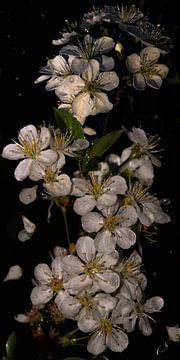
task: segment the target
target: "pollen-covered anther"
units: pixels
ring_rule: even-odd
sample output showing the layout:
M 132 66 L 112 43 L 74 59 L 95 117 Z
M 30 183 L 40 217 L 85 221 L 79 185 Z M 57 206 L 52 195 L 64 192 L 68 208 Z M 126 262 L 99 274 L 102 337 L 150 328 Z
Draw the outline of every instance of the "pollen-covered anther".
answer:
M 84 273 L 89 276 L 91 276 L 95 275 L 95 274 L 100 272 L 104 267 L 104 265 L 102 264 L 98 264 L 95 262 L 88 262 L 90 263 L 86 263 L 84 266 Z
M 58 292 L 63 289 L 63 284 L 62 280 L 58 279 L 60 278 L 52 277 L 50 281 L 49 286 L 54 292 Z

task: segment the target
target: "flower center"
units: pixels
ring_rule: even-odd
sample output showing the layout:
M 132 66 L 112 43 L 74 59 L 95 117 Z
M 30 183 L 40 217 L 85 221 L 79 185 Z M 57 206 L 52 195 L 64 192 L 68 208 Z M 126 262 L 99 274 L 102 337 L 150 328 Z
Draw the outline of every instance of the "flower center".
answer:
M 110 319 L 101 319 L 100 328 L 101 331 L 107 333 L 109 333 L 109 335 L 112 331 L 112 323 Z
M 103 187 L 103 185 L 101 181 L 98 182 L 98 178 L 93 174 L 91 174 L 90 177 L 89 188 L 89 192 L 92 193 L 96 201 L 103 193 L 102 189 Z
M 109 230 L 111 232 L 119 222 L 119 217 L 115 216 L 113 216 L 109 217 L 111 216 L 107 217 L 104 221 L 104 224 L 103 225 L 104 229 Z
M 86 91 L 91 95 L 92 95 L 96 92 L 96 88 L 93 83 L 86 81 L 85 84 Z
M 46 167 L 45 169 L 45 173 L 43 178 L 46 183 L 52 183 L 56 181 L 56 176 L 58 175 L 57 171 L 53 171 L 50 167 Z
M 30 129 L 23 137 L 20 133 L 19 136 L 19 140 L 21 144 L 22 145 L 17 145 L 24 148 L 25 154 L 27 158 L 35 159 L 39 153 L 39 139 L 37 138 L 35 139 L 32 131 Z
M 87 275 L 91 277 L 97 273 L 101 272 L 101 271 L 104 267 L 104 265 L 102 264 L 96 264 L 98 263 L 91 261 L 93 262 L 86 263 L 84 266 L 84 273 Z
M 73 137 L 72 133 L 67 132 L 63 133 L 59 130 L 61 129 L 52 129 L 52 142 L 51 147 L 55 150 L 62 150 L 69 146 L 72 142 L 73 141 Z
M 89 310 L 92 308 L 93 301 L 92 300 L 92 296 L 86 292 L 85 293 L 85 294 L 79 297 L 79 300 L 80 304 L 81 304 L 86 308 Z
M 132 310 L 135 314 L 139 315 L 137 314 L 143 314 L 143 306 L 139 303 L 135 303 L 133 308 Z
M 62 280 L 58 279 L 60 278 L 52 277 L 49 283 L 49 287 L 55 292 L 58 292 L 63 289 L 63 284 Z

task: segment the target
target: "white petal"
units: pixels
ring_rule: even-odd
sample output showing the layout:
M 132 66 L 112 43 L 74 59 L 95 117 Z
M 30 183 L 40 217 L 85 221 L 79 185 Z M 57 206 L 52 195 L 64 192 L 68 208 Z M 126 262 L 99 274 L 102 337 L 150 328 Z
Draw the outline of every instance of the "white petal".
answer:
M 82 226 L 84 230 L 90 233 L 94 232 L 98 232 L 102 227 L 104 222 L 104 219 L 102 215 L 96 212 L 88 212 L 87 214 L 83 215 L 81 220 L 82 222 Z
M 130 205 L 126 205 L 128 206 L 124 206 L 120 207 L 119 212 L 118 210 L 118 215 L 120 218 L 119 224 L 120 222 L 121 224 L 121 226 L 129 227 L 135 224 L 137 220 L 137 213 L 135 209 L 135 208 Z
M 19 241 L 24 242 L 31 239 L 32 235 L 33 234 L 28 233 L 27 231 L 23 229 L 24 230 L 19 231 L 18 236 Z
M 145 90 L 146 85 L 144 77 L 141 73 L 136 73 L 134 74 L 133 75 L 133 86 L 136 90 L 143 91 Z
M 126 65 L 128 69 L 131 73 L 135 73 L 139 71 L 141 66 L 142 61 L 139 55 L 135 53 L 134 53 L 130 55 L 126 58 Z
M 126 349 L 129 343 L 128 337 L 126 333 L 122 330 L 115 328 L 113 328 L 111 334 L 107 334 L 107 340 L 106 340 L 108 348 L 109 348 L 114 352 L 121 352 Z
M 96 205 L 99 210 L 102 210 L 104 208 L 110 207 L 116 204 L 118 197 L 117 199 L 117 195 L 106 193 L 105 192 L 102 196 L 101 195 L 97 201 L 97 205 Z
M 87 332 L 91 332 L 98 328 L 99 323 L 98 318 L 94 318 L 92 313 L 89 314 L 86 310 L 87 309 L 82 309 L 80 316 L 78 320 L 78 327 L 81 331 L 86 333 Z
M 162 298 L 158 296 L 155 296 L 151 298 L 146 301 L 144 305 L 144 311 L 150 313 L 159 312 L 164 305 L 164 300 Z
M 50 78 L 50 75 L 42 75 L 38 77 L 34 82 L 36 84 L 37 84 Z
M 100 60 L 101 60 L 100 64 L 101 64 L 100 66 L 100 70 L 103 71 L 109 71 L 113 69 L 115 65 L 115 62 L 113 58 L 105 55 L 102 55 Z
M 62 259 L 59 257 L 55 257 L 55 260 L 54 258 L 51 264 L 52 272 L 52 273 L 54 276 L 59 278 L 60 280 L 62 277 L 62 270 L 63 272 L 62 263 Z
M 27 205 L 34 201 L 37 197 L 37 193 L 38 185 L 36 185 L 30 188 L 26 188 L 22 189 L 20 193 L 19 194 L 19 199 L 23 204 Z
M 15 265 L 10 267 L 8 272 L 6 276 L 4 277 L 3 281 L 6 282 L 10 280 L 17 280 L 21 278 L 23 274 L 23 272 L 22 268 L 18 265 Z
M 16 316 L 14 316 L 15 320 L 21 323 L 28 323 L 29 321 L 29 317 L 27 315 L 23 314 L 19 314 Z
M 54 151 L 50 149 L 45 150 L 41 151 L 39 155 L 37 157 L 37 161 L 42 162 L 44 164 L 49 165 L 56 162 L 58 158 L 58 156 L 57 152 Z
M 148 319 L 148 318 L 143 315 L 143 317 L 142 315 L 139 319 L 139 328 L 143 335 L 148 336 L 152 334 L 152 328 L 150 323 Z
M 115 291 L 119 287 L 120 283 L 120 279 L 118 274 L 109 270 L 104 270 L 101 274 L 97 274 L 96 278 L 99 286 L 101 290 L 105 292 L 106 293 L 111 293 Z
M 21 181 L 25 179 L 25 178 L 29 176 L 31 169 L 33 161 L 32 159 L 25 159 L 21 161 L 20 162 L 17 166 L 14 172 L 14 175 L 17 181 Z
M 153 70 L 155 70 L 162 79 L 166 78 L 167 74 L 168 76 L 169 69 L 166 65 L 162 64 L 156 64 L 153 66 Z
M 52 272 L 48 265 L 43 263 L 42 263 L 35 266 L 34 271 L 34 275 L 37 280 L 42 284 L 47 284 L 50 280 L 52 277 Z
M 24 229 L 28 232 L 27 233 L 33 234 L 36 228 L 36 225 L 27 218 L 28 217 L 22 216 L 22 220 L 24 225 Z
M 49 287 L 45 285 L 42 285 L 34 287 L 31 293 L 30 298 L 33 305 L 45 304 L 49 302 L 53 296 L 53 290 Z
M 75 200 L 73 207 L 73 208 L 76 213 L 80 215 L 84 215 L 94 209 L 94 208 L 96 204 L 96 200 L 92 197 L 94 196 L 88 195 L 86 195 L 82 197 Z
M 65 289 L 67 289 L 68 290 L 70 294 L 77 294 L 82 291 L 86 289 L 91 288 L 93 284 L 92 283 L 92 279 L 89 277 L 83 274 L 82 275 L 78 275 L 73 277 L 67 282 L 64 285 Z
M 22 140 L 28 142 L 26 143 L 31 143 L 37 140 L 38 139 L 38 135 L 36 127 L 34 125 L 30 124 L 31 125 L 28 125 L 20 129 L 19 136 L 18 135 L 19 140 Z
M 56 182 L 48 183 L 44 183 L 43 185 L 49 193 L 53 195 L 54 196 L 64 196 L 68 195 L 71 191 L 71 181 L 68 175 L 64 174 L 59 175 Z
M 112 72 L 105 71 L 107 72 L 101 72 L 98 77 L 96 81 L 96 84 L 99 89 L 106 91 L 110 91 L 116 88 L 119 84 L 119 78 L 116 73 L 117 72 L 111 71 Z
M 83 125 L 85 121 L 86 118 L 90 115 L 93 108 L 93 101 L 90 96 L 90 94 L 86 92 L 83 92 L 76 96 L 72 103 L 72 110 L 73 114 L 77 117 L 78 121 Z
M 56 297 L 55 299 L 55 303 L 56 303 L 60 311 L 61 311 L 65 318 L 70 319 L 74 319 L 75 317 L 79 312 L 82 306 L 76 297 L 70 296 L 69 294 L 62 291 L 60 291 Z
M 114 40 L 110 37 L 108 36 L 104 36 L 100 38 L 95 41 L 94 51 L 94 55 L 104 53 L 113 49 L 115 44 Z
M 108 230 L 104 230 L 104 231 L 99 232 L 96 236 L 94 240 L 95 244 L 96 247 L 98 252 L 107 254 L 113 252 L 115 249 L 115 243 L 114 238 Z
M 2 157 L 10 160 L 16 160 L 23 159 L 25 157 L 24 153 L 24 149 L 23 149 L 17 144 L 10 144 L 6 146 L 3 149 L 3 151 L 1 155 Z
M 124 194 L 126 192 L 127 188 L 126 180 L 121 176 L 117 175 L 109 178 L 107 182 L 106 180 L 105 187 L 104 185 L 103 190 L 108 191 L 109 194 Z
M 132 131 L 129 131 L 128 133 L 128 137 L 133 143 L 137 143 L 141 145 L 148 145 L 148 139 L 146 134 L 144 130 L 140 128 L 132 127 Z
M 93 261 L 96 253 L 96 249 L 94 244 L 94 240 L 91 237 L 87 236 L 82 236 L 77 240 L 76 245 L 75 245 L 78 256 L 82 259 L 85 263 Z
M 77 274 L 82 273 L 83 269 L 83 264 L 76 256 L 72 255 L 66 255 L 62 260 L 62 264 L 63 268 L 68 274 L 73 275 Z
M 42 150 L 48 147 L 50 143 L 51 133 L 50 135 L 50 130 L 46 127 L 41 127 L 39 139 L 40 150 Z
M 92 353 L 94 355 L 98 355 L 103 352 L 107 348 L 106 343 L 106 336 L 105 332 L 98 331 L 93 334 L 88 342 L 87 347 L 88 352 Z
M 89 127 L 85 126 L 83 129 L 84 133 L 87 135 L 91 136 L 96 135 L 96 131 L 93 129 Z
M 154 75 L 150 76 L 146 78 L 145 77 L 147 85 L 154 89 L 158 89 L 157 90 L 162 86 L 162 78 L 158 75 Z
M 84 196 L 87 192 L 88 194 L 88 183 L 85 179 L 77 178 L 73 178 L 72 181 L 73 185 L 73 189 L 71 194 L 75 196 Z
M 95 82 L 94 81 L 97 77 L 99 73 L 99 62 L 97 60 L 93 59 L 92 58 L 89 62 L 87 67 L 86 67 L 85 71 L 82 72 L 82 78 L 91 83 L 91 82 Z
M 59 87 L 55 89 L 55 93 L 57 97 L 58 96 L 60 100 L 62 100 L 64 95 L 70 95 L 75 96 L 83 90 L 85 86 L 84 81 L 77 75 L 70 75 L 65 78 L 59 86 Z
M 101 315 L 102 316 L 108 316 L 109 312 L 113 310 L 116 305 L 118 299 L 108 294 L 104 293 L 100 293 L 96 295 L 95 295 L 94 299 L 94 303 L 96 304 L 98 311 Z
M 101 92 L 97 92 L 94 94 L 93 101 L 93 107 L 91 113 L 93 116 L 99 113 L 106 113 L 113 109 L 113 104 L 109 101 L 108 97 L 105 93 Z
M 141 49 L 140 55 L 143 61 L 144 58 L 145 60 L 146 61 L 150 63 L 150 64 L 155 62 L 159 59 L 160 55 L 160 50 L 158 48 L 154 47 L 147 47 L 142 50 Z
M 134 232 L 128 228 L 124 227 L 120 227 L 113 232 L 116 238 L 116 242 L 118 246 L 119 246 L 123 249 L 128 249 L 135 244 L 136 240 L 136 236 L 135 232 Z

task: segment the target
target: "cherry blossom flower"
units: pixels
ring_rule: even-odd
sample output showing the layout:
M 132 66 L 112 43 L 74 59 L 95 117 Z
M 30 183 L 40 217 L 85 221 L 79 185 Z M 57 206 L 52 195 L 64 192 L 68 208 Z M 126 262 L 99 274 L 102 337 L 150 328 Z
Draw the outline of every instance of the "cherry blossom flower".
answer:
M 114 250 L 116 245 L 117 245 L 123 249 L 127 249 L 134 245 L 136 241 L 136 233 L 129 228 L 136 223 L 137 219 L 137 215 L 135 209 L 131 206 L 119 206 L 119 204 L 114 204 L 116 205 L 106 208 L 101 209 L 101 214 L 97 212 L 90 212 L 82 216 L 82 226 L 84 230 L 90 233 L 96 232 L 95 243 L 97 247 L 98 251 L 108 253 Z
M 133 75 L 133 87 L 137 90 L 143 91 L 147 85 L 154 89 L 159 89 L 162 85 L 162 79 L 166 78 L 169 70 L 167 66 L 163 64 L 156 64 L 160 56 L 160 52 L 158 48 L 149 46 L 140 51 L 140 55 L 134 53 L 128 56 L 126 60 L 126 65 L 128 69 Z
M 116 308 L 112 311 L 111 315 L 109 308 L 103 307 L 105 308 L 99 308 L 99 314 L 96 318 L 92 318 L 92 316 L 84 315 L 80 320 L 80 330 L 86 333 L 93 333 L 90 338 L 87 345 L 87 351 L 95 355 L 98 355 L 103 352 L 108 348 L 115 352 L 121 352 L 126 349 L 129 343 L 128 337 L 124 330 L 119 326 L 119 319 L 116 315 Z
M 21 181 L 27 177 L 31 178 L 33 175 L 33 171 L 35 171 L 39 164 L 51 164 L 56 161 L 58 156 L 56 152 L 50 149 L 44 150 L 49 146 L 50 140 L 50 134 L 49 129 L 44 126 L 40 128 L 39 132 L 34 125 L 27 125 L 20 130 L 18 138 L 20 143 L 16 143 L 5 146 L 2 153 L 2 157 L 6 158 L 10 160 L 14 160 L 25 159 L 20 162 L 16 168 L 14 173 L 16 180 Z
M 119 194 L 124 194 L 127 188 L 126 182 L 124 178 L 118 175 L 108 177 L 107 179 L 103 178 L 101 172 L 100 176 L 93 172 L 91 172 L 88 180 L 80 178 L 72 178 L 73 187 L 71 195 L 78 197 L 74 203 L 74 210 L 78 215 L 83 215 L 94 209 L 95 206 L 100 209 L 105 207 L 114 205 L 117 201 Z
M 88 62 L 86 69 L 82 71 L 82 79 L 79 75 L 74 75 L 65 79 L 63 83 L 62 83 L 56 88 L 55 92 L 58 97 L 63 104 L 64 101 L 71 104 L 71 110 L 73 114 L 79 121 L 83 125 L 86 118 L 90 115 L 94 116 L 99 113 L 105 113 L 113 109 L 113 104 L 109 100 L 107 94 L 103 91 L 110 91 L 116 88 L 119 83 L 119 79 L 115 71 L 110 71 L 100 72 L 100 66 L 98 60 L 93 59 Z
M 98 289 L 107 293 L 111 293 L 115 291 L 119 286 L 120 282 L 119 275 L 110 269 L 117 263 L 118 257 L 117 251 L 114 251 L 109 254 L 104 254 L 97 251 L 94 241 L 91 237 L 87 236 L 81 236 L 77 241 L 75 246 L 78 256 L 70 255 L 65 256 L 62 261 L 64 271 L 69 274 L 70 278 L 65 285 L 65 289 L 68 290 L 70 294 L 76 294 L 83 290 L 88 289 Z
M 49 302 L 52 298 L 56 296 L 59 291 L 63 291 L 63 277 L 62 260 L 59 256 L 52 260 L 51 266 L 51 270 L 50 267 L 46 264 L 42 263 L 37 265 L 34 270 L 34 276 L 36 281 L 36 285 L 32 290 L 30 297 L 31 301 L 33 305 L 43 305 Z
M 114 60 L 112 57 L 108 57 L 102 54 L 107 52 L 113 49 L 115 44 L 114 40 L 108 36 L 104 36 L 98 39 L 94 39 L 90 34 L 86 34 L 82 43 L 78 40 L 78 46 L 70 44 L 65 46 L 60 49 L 60 54 L 64 56 L 73 56 L 72 65 L 73 72 L 76 74 L 82 74 L 87 69 L 89 61 L 92 59 L 98 59 L 100 62 L 100 69 L 104 71 L 110 71 L 114 66 Z
M 126 204 L 130 204 L 136 208 L 137 213 L 139 220 L 141 224 L 147 227 L 151 226 L 154 223 L 164 224 L 170 221 L 170 219 L 169 215 L 164 212 L 163 211 L 161 207 L 160 202 L 157 198 L 149 193 L 147 187 L 143 187 L 143 185 L 138 182 L 136 182 L 132 185 L 130 184 L 129 188 L 127 191 L 127 195 L 124 200 L 125 205 Z
M 139 328 L 143 335 L 148 336 L 152 334 L 152 328 L 149 319 L 154 320 L 149 314 L 155 313 L 156 312 L 160 312 L 164 304 L 163 298 L 159 296 L 155 296 L 147 300 L 143 304 L 143 293 L 137 290 L 136 297 L 134 292 L 132 295 L 129 289 L 123 287 L 123 293 L 119 297 L 119 301 L 116 307 L 116 312 L 119 317 L 119 320 L 127 332 L 131 332 L 135 329 L 136 321 L 138 321 Z

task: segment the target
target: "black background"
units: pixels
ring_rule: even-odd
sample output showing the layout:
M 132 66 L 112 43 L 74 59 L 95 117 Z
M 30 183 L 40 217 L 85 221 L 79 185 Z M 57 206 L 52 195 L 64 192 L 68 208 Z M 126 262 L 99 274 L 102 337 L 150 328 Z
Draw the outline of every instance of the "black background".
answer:
M 51 40 L 59 38 L 59 30 L 63 29 L 65 19 L 78 20 L 88 11 L 91 5 L 116 4 L 116 2 L 82 1 L 72 3 L 54 0 L 48 2 L 31 0 L 33 1 L 1 1 L 0 10 L 1 41 L 0 72 L 1 96 L 0 140 L 1 152 L 3 147 L 17 137 L 17 132 L 21 127 L 31 123 L 42 123 L 45 119 L 47 123 L 53 121 L 52 106 L 56 104 L 55 94 L 45 92 L 44 85 L 34 85 L 34 81 L 38 76 L 38 71 L 40 67 L 46 64 L 46 58 L 55 56 L 58 52 L 57 48 L 51 45 Z M 168 209 L 172 222 L 159 228 L 156 244 L 144 243 L 144 261 L 148 279 L 148 286 L 147 291 L 150 296 L 159 295 L 163 297 L 165 301 L 163 312 L 156 318 L 158 322 L 154 325 L 154 334 L 146 339 L 138 331 L 130 335 L 130 345 L 124 353 L 116 356 L 111 354 L 108 358 L 128 359 L 137 358 L 141 360 L 158 358 L 154 353 L 154 348 L 165 341 L 168 337 L 164 326 L 180 324 L 179 268 L 180 260 L 179 250 L 180 192 L 180 86 L 166 81 L 158 93 L 147 89 L 144 93 L 137 94 L 137 100 L 133 114 L 129 118 L 121 111 L 129 127 L 142 125 L 143 129 L 152 133 L 158 133 L 161 137 L 161 144 L 164 149 L 162 161 L 163 165 L 161 169 L 157 171 L 155 190 L 160 198 L 168 197 L 171 201 Z M 52 245 L 57 243 L 61 236 L 61 230 L 53 226 L 57 220 L 58 215 L 54 212 L 54 218 L 49 226 L 45 222 L 48 206 L 45 202 L 25 207 L 18 201 L 18 194 L 22 188 L 31 184 L 27 181 L 18 184 L 13 175 L 15 163 L 1 158 L 0 178 L 1 202 L 1 240 L 0 247 L 1 289 L 0 326 L 1 350 L 4 354 L 6 338 L 14 328 L 18 334 L 18 345 L 16 351 L 16 360 L 37 358 L 37 350 L 34 344 L 30 342 L 25 326 L 16 323 L 13 319 L 14 314 L 25 310 L 23 301 L 27 300 L 32 286 L 29 279 L 33 274 L 35 264 L 48 260 L 49 238 Z M 179 43 L 179 13 L 176 2 L 159 0 L 134 2 L 145 12 L 149 12 L 151 19 L 153 23 L 161 22 L 165 28 L 167 33 L 173 40 L 175 47 L 167 58 L 170 69 L 169 78 L 173 79 L 174 75 L 180 72 Z M 39 226 L 32 240 L 24 244 L 20 243 L 17 239 L 17 233 L 22 228 L 21 219 L 21 213 L 30 217 Z M 6 283 L 1 282 L 11 265 L 20 264 L 23 268 L 24 272 L 22 280 Z M 161 355 L 160 359 L 179 359 L 180 348 L 178 343 L 170 343 L 168 350 Z M 113 125 L 116 129 L 120 128 L 121 124 L 117 122 Z M 81 349 L 76 350 L 76 355 L 80 353 Z

